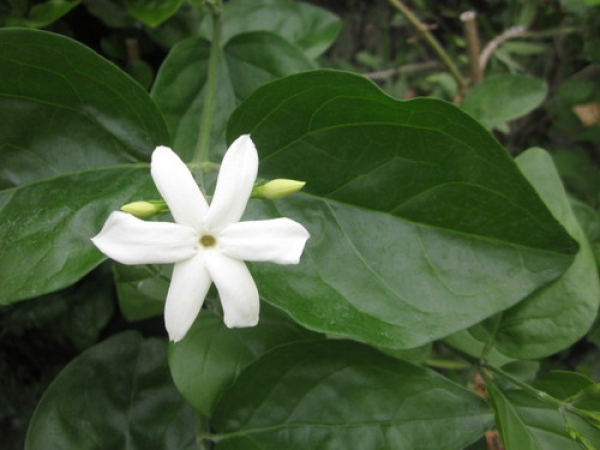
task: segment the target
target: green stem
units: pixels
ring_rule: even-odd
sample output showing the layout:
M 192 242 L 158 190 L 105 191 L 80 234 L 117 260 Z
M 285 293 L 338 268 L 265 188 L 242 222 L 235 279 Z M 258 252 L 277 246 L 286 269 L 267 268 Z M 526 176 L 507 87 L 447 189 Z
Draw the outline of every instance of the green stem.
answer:
M 557 406 L 560 411 L 567 411 L 576 414 L 585 419 L 589 419 L 593 421 L 598 421 L 597 415 L 593 412 L 575 407 L 568 401 L 563 401 L 552 396 L 543 391 L 539 390 L 497 367 L 491 365 L 483 364 L 482 367 L 491 371 L 510 381 L 510 382 L 544 402 L 553 404 Z
M 485 344 L 484 349 L 483 349 L 480 357 L 480 361 L 485 362 L 487 361 L 487 357 L 490 351 L 494 348 L 496 340 L 497 335 L 500 327 L 501 321 L 502 323 L 503 311 L 495 316 L 493 327 L 489 340 Z
M 191 164 L 192 169 L 196 180 L 202 190 L 204 190 L 203 182 L 204 168 L 204 164 L 208 162 L 208 152 L 210 140 L 212 121 L 212 117 L 215 105 L 217 89 L 218 85 L 219 67 L 221 56 L 221 6 L 219 1 L 214 4 L 209 4 L 208 6 L 211 12 L 213 23 L 213 29 L 209 60 L 208 71 L 206 85 L 206 96 L 205 96 L 199 133 L 195 151 Z
M 429 31 L 427 28 L 412 12 L 401 0 L 389 0 L 392 5 L 423 35 L 423 37 L 433 50 L 441 59 L 457 83 L 461 94 L 466 90 L 467 82 L 447 52 L 443 48 L 434 36 Z
M 483 368 L 495 373 L 506 379 L 515 385 L 539 399 L 546 402 L 551 403 L 560 407 L 564 407 L 565 403 L 561 400 L 557 399 L 546 393 L 537 389 L 530 385 L 520 380 L 512 375 L 497 367 L 487 364 L 483 364 Z

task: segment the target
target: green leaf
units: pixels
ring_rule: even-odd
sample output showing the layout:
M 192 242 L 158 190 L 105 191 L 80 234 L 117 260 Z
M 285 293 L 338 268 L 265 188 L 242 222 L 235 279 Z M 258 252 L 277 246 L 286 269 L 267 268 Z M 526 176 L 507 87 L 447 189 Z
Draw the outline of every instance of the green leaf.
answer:
M 490 424 L 489 408 L 481 398 L 430 370 L 389 357 L 359 343 L 337 340 L 298 343 L 282 346 L 266 354 L 245 369 L 219 401 L 211 423 L 218 434 L 217 450 L 248 449 L 312 449 L 329 450 L 346 449 L 377 450 L 405 448 L 410 449 L 462 449 L 482 435 Z
M 600 432 L 578 417 L 568 412 L 561 414 L 555 405 L 542 402 L 526 392 L 519 390 L 504 392 L 497 388 L 493 383 L 488 383 L 488 392 L 496 413 L 496 422 L 506 450 L 582 450 L 579 444 L 569 436 L 568 432 L 587 442 L 600 442 Z
M 260 86 L 276 78 L 302 71 L 313 69 L 314 65 L 297 49 L 278 36 L 264 32 L 253 32 L 235 36 L 224 46 L 219 73 L 216 108 L 213 112 L 211 136 L 211 148 L 215 155 L 215 160 L 223 154 L 225 149 L 225 129 L 227 121 L 238 103 Z M 173 140 L 173 146 L 184 160 L 191 160 L 197 141 L 204 102 L 210 43 L 200 38 L 192 38 L 181 42 L 174 47 L 160 68 L 156 81 L 151 94 L 165 117 Z
M 4 29 L 0 34 L 0 188 L 8 188 L 0 192 L 0 281 L 3 287 L 0 297 L 0 305 L 40 295 L 72 284 L 104 259 L 88 240 L 96 234 L 111 210 L 118 209 L 123 203 L 148 195 L 156 197 L 147 166 L 132 164 L 148 159 L 152 150 L 159 144 L 168 144 L 169 138 L 163 119 L 146 92 L 135 82 L 116 67 L 82 45 L 64 37 L 41 31 Z M 130 163 L 128 167 L 118 165 Z
M 585 335 L 593 323 L 600 301 L 600 286 L 594 257 L 584 233 L 575 217 L 550 155 L 541 149 L 531 149 L 517 157 L 519 168 L 532 184 L 553 214 L 580 244 L 580 249 L 573 264 L 558 280 L 534 293 L 517 305 L 503 312 L 497 319 L 488 321 L 484 324 L 484 332 L 479 325 L 466 332 L 479 342 L 479 346 L 474 346 L 468 353 L 474 356 L 479 356 L 486 342 L 490 341 L 494 342 L 496 351 L 506 357 L 518 359 L 541 358 L 552 354 L 572 344 Z M 465 338 L 463 333 L 462 338 L 455 336 L 447 342 L 460 348 L 460 340 Z M 569 307 L 565 309 L 565 299 L 568 299 Z
M 480 84 L 472 88 L 462 102 L 461 107 L 486 127 L 490 129 L 509 121 L 525 115 L 540 105 L 545 99 L 547 92 L 547 87 L 541 80 L 534 78 L 519 75 L 499 74 L 488 77 Z
M 70 285 L 94 268 L 105 258 L 91 243 L 90 238 L 97 234 L 111 211 L 134 199 L 147 198 L 156 198 L 157 194 L 150 177 L 148 165 L 141 165 L 119 168 L 104 168 L 65 175 L 0 192 L 0 284 L 0 305 L 35 297 Z
M 494 340 L 499 351 L 507 355 L 520 359 L 545 357 L 571 345 L 584 335 L 592 324 L 600 303 L 600 285 L 594 257 L 586 238 L 572 211 L 570 204 L 549 154 L 540 149 L 531 149 L 518 157 L 517 162 L 524 175 L 528 178 L 554 215 L 580 244 L 580 250 L 573 264 L 560 279 L 532 295 L 523 302 L 504 312 L 501 323 Z M 565 309 L 565 299 L 568 299 L 569 307 Z
M 573 260 L 577 245 L 551 215 L 504 149 L 470 117 L 449 103 L 431 99 L 420 99 L 403 102 L 390 98 L 363 77 L 340 72 L 320 71 L 283 78 L 259 89 L 236 110 L 228 126 L 228 140 L 250 132 L 261 157 L 260 175 L 264 178 L 288 178 L 306 181 L 305 193 L 275 202 L 253 202 L 247 210 L 249 218 L 289 216 L 306 226 L 311 235 L 300 265 L 288 267 L 260 264 L 251 265 L 263 299 L 283 309 L 308 328 L 353 337 L 383 348 L 412 348 L 451 334 L 511 306 L 564 272 Z
M 268 31 L 280 36 L 302 50 L 308 58 L 314 59 L 323 53 L 334 41 L 341 30 L 342 24 L 339 18 L 324 9 L 302 2 L 287 0 L 253 0 L 249 2 L 245 0 L 232 0 L 225 4 L 223 10 L 223 22 L 222 31 L 224 40 L 228 40 L 240 34 L 256 31 Z M 209 17 L 205 17 L 200 30 L 200 35 L 208 39 L 212 37 L 212 22 Z
M 204 10 L 196 7 L 190 4 L 184 3 L 174 15 L 164 22 L 157 26 L 152 28 L 147 28 L 145 31 L 150 38 L 165 48 L 170 48 L 180 41 L 193 36 L 197 36 Z
M 137 333 L 129 332 L 115 336 L 83 353 L 62 370 L 45 393 L 36 410 L 29 426 L 25 450 L 59 449 L 63 450 L 122 449 L 126 450 L 143 449 L 148 450 L 195 449 L 195 417 L 193 411 L 181 398 L 171 382 L 166 361 L 166 344 L 156 339 L 145 340 Z
M 126 319 L 132 321 L 146 319 L 163 313 L 172 270 L 172 265 L 142 265 L 130 266 L 114 263 L 113 268 L 114 278 L 120 310 Z
M 148 160 L 151 152 L 157 145 L 170 143 L 162 117 L 146 92 L 127 75 L 83 45 L 62 36 L 35 30 L 1 29 L 0 34 L 0 170 L 0 189 L 19 185 L 65 173 L 104 166 Z
M 126 7 L 133 16 L 145 24 L 152 27 L 159 25 L 175 14 L 184 0 L 124 0 Z
M 4 26 L 11 27 L 43 28 L 58 20 L 79 4 L 81 0 L 48 0 L 42 3 L 39 3 L 32 7 L 26 17 L 9 17 Z
M 586 376 L 576 372 L 560 371 L 552 371 L 536 381 L 534 385 L 536 388 L 549 394 L 556 398 L 563 400 L 573 396 L 579 392 L 585 389 L 594 383 Z
M 206 416 L 210 416 L 217 400 L 245 367 L 272 348 L 295 341 L 319 337 L 299 327 L 269 305 L 263 305 L 259 326 L 242 329 L 230 329 L 226 328 L 221 317 L 210 311 L 204 309 L 184 339 L 176 344 L 170 344 L 169 359 L 170 370 L 176 386 L 189 403 Z
M 95 16 L 110 28 L 119 28 L 136 27 L 137 22 L 125 7 L 122 0 L 84 0 L 84 3 L 90 13 Z

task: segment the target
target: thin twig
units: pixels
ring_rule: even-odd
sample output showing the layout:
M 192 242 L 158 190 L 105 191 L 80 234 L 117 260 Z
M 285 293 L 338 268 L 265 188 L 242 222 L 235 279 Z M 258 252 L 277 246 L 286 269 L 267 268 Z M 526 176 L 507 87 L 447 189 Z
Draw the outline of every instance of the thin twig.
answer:
M 440 58 L 458 84 L 459 88 L 459 97 L 466 90 L 467 84 L 465 79 L 462 75 L 450 56 L 443 48 L 438 41 L 429 30 L 427 26 L 421 22 L 401 0 L 388 0 L 421 34 L 425 40 Z
M 427 62 L 408 64 L 404 65 L 394 68 L 387 69 L 379 71 L 364 73 L 363 76 L 373 80 L 384 79 L 398 74 L 419 72 L 434 69 L 440 67 L 440 63 L 437 61 L 425 61 Z
M 497 48 L 506 41 L 513 38 L 526 36 L 528 33 L 526 29 L 522 26 L 514 26 L 509 29 L 501 34 L 497 36 L 489 42 L 485 47 L 481 53 L 479 57 L 479 63 L 480 69 L 482 73 L 484 72 L 490 57 Z

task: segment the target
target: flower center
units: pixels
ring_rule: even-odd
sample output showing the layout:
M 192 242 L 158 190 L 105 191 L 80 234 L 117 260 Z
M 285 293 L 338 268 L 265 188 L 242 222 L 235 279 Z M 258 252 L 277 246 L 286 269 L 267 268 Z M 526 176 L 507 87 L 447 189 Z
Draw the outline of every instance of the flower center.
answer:
M 214 247 L 216 244 L 216 239 L 211 235 L 203 235 L 200 239 L 199 241 L 203 247 L 207 248 Z

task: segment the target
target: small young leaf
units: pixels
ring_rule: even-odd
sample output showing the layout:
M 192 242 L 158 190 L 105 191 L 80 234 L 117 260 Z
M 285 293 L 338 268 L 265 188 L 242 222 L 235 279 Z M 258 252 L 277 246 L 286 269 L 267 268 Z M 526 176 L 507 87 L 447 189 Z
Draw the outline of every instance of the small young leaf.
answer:
M 133 16 L 145 24 L 152 27 L 159 25 L 175 14 L 183 2 L 183 0 L 123 0 L 127 8 Z
M 39 3 L 32 7 L 27 16 L 28 17 L 9 17 L 4 26 L 12 27 L 43 28 L 55 22 L 70 11 L 79 4 L 81 0 L 46 0 L 45 2 Z
M 546 97 L 547 88 L 543 82 L 535 78 L 508 74 L 499 74 L 488 77 L 480 84 L 471 89 L 461 104 L 462 108 L 489 129 L 496 127 L 506 122 L 523 116 L 540 105 Z
M 233 0 L 224 4 L 223 19 L 223 36 L 225 40 L 247 32 L 262 31 L 270 32 L 279 36 L 303 51 L 308 58 L 314 59 L 323 53 L 334 41 L 343 26 L 340 19 L 327 10 L 302 2 L 287 0 Z M 212 21 L 206 16 L 200 30 L 200 35 L 210 40 L 212 33 Z
M 130 266 L 114 263 L 113 270 L 118 299 L 121 312 L 126 319 L 131 321 L 140 320 L 162 314 L 168 290 L 172 269 L 172 265 L 152 265 Z

